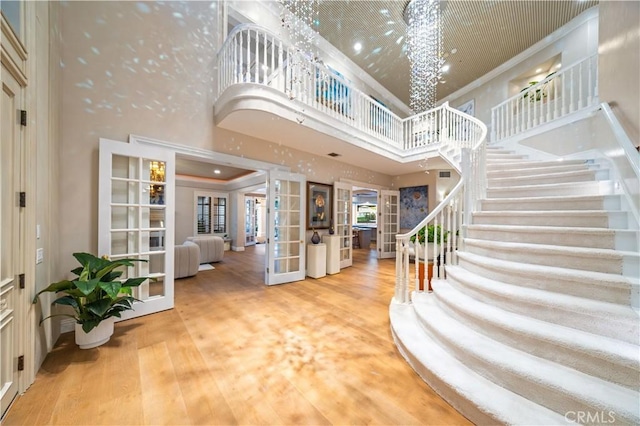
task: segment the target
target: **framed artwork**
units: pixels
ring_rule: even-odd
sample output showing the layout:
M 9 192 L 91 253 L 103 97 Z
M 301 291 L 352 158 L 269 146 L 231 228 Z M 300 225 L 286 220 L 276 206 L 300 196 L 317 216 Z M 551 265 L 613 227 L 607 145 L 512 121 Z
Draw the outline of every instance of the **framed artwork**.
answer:
M 314 182 L 307 182 L 307 229 L 328 229 L 330 225 L 332 213 L 332 204 L 333 186 Z
M 474 99 L 472 99 L 459 106 L 457 109 L 464 113 L 469 114 L 467 115 L 475 116 L 475 106 Z
M 400 188 L 400 229 L 412 229 L 422 221 L 428 214 L 428 185 L 418 186 Z

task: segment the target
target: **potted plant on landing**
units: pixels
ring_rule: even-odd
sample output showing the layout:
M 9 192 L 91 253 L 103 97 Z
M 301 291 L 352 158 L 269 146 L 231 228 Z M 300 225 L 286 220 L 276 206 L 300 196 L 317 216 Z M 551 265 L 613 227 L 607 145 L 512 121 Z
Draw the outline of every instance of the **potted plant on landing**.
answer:
M 75 334 L 76 343 L 83 349 L 89 349 L 106 343 L 113 333 L 115 317 L 120 317 L 122 312 L 133 308 L 133 303 L 138 300 L 132 296 L 132 288 L 137 287 L 145 281 L 147 277 L 129 278 L 123 281 L 119 280 L 124 271 L 116 268 L 133 266 L 136 261 L 147 262 L 142 259 L 126 259 L 110 260 L 107 256 L 100 258 L 88 253 L 74 253 L 73 255 L 81 265 L 71 271 L 77 277 L 72 280 L 64 280 L 54 283 L 37 293 L 33 300 L 34 304 L 38 302 L 40 294 L 47 292 L 63 293 L 53 304 L 70 306 L 75 314 L 54 314 L 42 319 L 40 323 L 49 318 L 56 316 L 65 316 L 72 317 L 76 321 Z
M 427 272 L 428 290 L 432 291 L 431 282 L 433 274 L 434 258 L 440 250 L 439 246 L 440 242 L 446 243 L 448 238 L 449 231 L 443 231 L 441 225 L 429 225 L 426 227 L 421 227 L 417 234 L 411 237 L 410 241 L 415 244 L 416 242 L 416 237 L 420 245 L 424 244 L 425 251 L 429 251 L 429 257 L 425 260 L 425 252 L 419 253 L 417 247 L 415 252 L 420 254 L 418 276 L 420 290 L 424 290 L 425 268 L 425 262 L 427 265 Z M 438 254 L 437 264 L 439 264 L 440 259 Z M 426 234 L 427 245 L 425 243 L 425 234 Z M 435 240 L 435 249 L 433 249 L 433 244 Z

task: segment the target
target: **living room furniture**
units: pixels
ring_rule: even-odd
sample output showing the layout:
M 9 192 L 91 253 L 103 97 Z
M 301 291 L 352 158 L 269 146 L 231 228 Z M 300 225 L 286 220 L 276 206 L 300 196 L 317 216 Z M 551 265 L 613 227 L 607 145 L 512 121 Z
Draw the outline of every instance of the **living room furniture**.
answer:
M 200 264 L 207 263 L 218 262 L 222 260 L 224 256 L 224 238 L 217 236 L 196 236 L 194 237 L 188 237 L 186 241 L 191 241 L 199 246 L 200 250 Z
M 313 278 L 320 278 L 326 276 L 326 258 L 327 246 L 323 242 L 318 244 L 307 244 L 307 268 L 306 275 Z
M 335 274 L 340 272 L 340 245 L 341 237 L 337 235 L 323 235 L 322 240 L 325 245 L 326 243 L 326 274 Z
M 174 279 L 193 276 L 197 274 L 200 261 L 200 247 L 196 244 L 190 241 L 186 241 L 184 244 L 175 246 L 174 253 Z

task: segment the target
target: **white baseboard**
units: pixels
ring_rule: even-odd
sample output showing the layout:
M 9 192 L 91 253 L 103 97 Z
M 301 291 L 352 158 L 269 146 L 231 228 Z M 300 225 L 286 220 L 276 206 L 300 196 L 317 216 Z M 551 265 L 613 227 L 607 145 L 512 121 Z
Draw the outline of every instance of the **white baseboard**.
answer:
M 65 318 L 61 320 L 60 325 L 60 333 L 66 333 L 71 332 L 75 330 L 75 320 L 71 318 Z

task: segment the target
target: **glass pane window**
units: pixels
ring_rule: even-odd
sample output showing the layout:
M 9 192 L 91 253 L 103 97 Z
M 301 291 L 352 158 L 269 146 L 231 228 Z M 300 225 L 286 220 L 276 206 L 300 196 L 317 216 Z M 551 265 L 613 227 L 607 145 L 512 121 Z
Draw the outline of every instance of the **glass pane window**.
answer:
M 215 197 L 214 221 L 214 233 L 226 233 L 226 203 L 227 199 L 222 197 Z
M 211 206 L 212 198 L 204 196 L 197 196 L 197 214 L 197 234 L 211 234 L 212 217 L 211 212 Z

